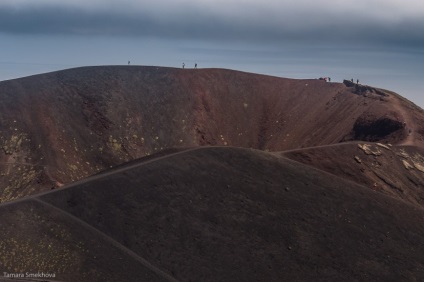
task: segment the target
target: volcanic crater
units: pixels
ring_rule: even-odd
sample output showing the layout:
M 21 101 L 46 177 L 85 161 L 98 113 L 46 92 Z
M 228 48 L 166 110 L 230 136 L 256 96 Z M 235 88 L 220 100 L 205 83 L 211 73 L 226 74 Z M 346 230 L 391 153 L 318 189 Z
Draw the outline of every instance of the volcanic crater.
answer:
M 331 83 L 316 79 L 288 79 L 223 69 L 183 69 L 135 66 L 103 66 L 77 68 L 0 82 L 0 223 L 0 270 L 7 272 L 43 271 L 56 273 L 60 281 L 258 281 L 424 280 L 424 153 L 423 148 L 424 110 L 394 92 L 349 82 Z

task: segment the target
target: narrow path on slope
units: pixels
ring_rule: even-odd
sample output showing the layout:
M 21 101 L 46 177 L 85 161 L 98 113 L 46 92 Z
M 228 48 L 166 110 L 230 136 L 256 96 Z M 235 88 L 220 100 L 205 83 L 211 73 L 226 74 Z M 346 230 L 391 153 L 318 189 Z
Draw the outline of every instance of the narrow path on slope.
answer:
M 211 146 L 209 147 L 197 147 L 174 153 L 163 156 L 149 160 L 140 163 L 136 163 L 132 165 L 106 172 L 97 174 L 80 180 L 66 185 L 59 189 L 48 191 L 37 194 L 32 195 L 12 201 L 8 202 L 0 203 L 0 207 L 9 205 L 21 202 L 27 200 L 37 198 L 48 194 L 55 193 L 80 185 L 99 179 L 112 175 L 116 174 L 135 168 L 149 164 L 153 162 L 168 158 L 193 151 L 199 150 L 207 148 L 230 148 L 225 146 Z
M 407 135 L 406 139 L 396 145 L 416 145 L 415 138 L 415 129 L 413 120 L 411 116 L 407 110 L 401 105 L 400 101 L 396 96 L 392 95 L 389 99 L 392 101 L 393 108 L 402 116 L 402 122 L 404 122 Z
M 84 221 L 77 217 L 61 209 L 38 198 L 31 199 L 36 201 L 49 208 L 55 210 L 60 213 L 70 218 L 74 221 L 81 225 L 85 228 L 95 233 L 105 240 L 107 241 L 117 248 L 130 256 L 136 260 L 140 263 L 145 267 L 167 281 L 177 282 L 179 281 L 167 273 L 157 267 L 153 265 L 145 259 L 140 256 L 117 241 L 108 235 L 90 225 Z
M 379 142 L 373 142 L 357 140 L 353 140 L 355 141 L 349 141 L 345 142 L 335 143 L 330 144 L 322 145 L 307 147 L 291 149 L 282 151 L 268 152 L 268 153 L 276 155 L 293 152 L 306 150 L 311 149 L 327 148 L 330 147 L 341 146 L 353 144 L 353 145 L 362 144 L 370 144 L 374 145 Z

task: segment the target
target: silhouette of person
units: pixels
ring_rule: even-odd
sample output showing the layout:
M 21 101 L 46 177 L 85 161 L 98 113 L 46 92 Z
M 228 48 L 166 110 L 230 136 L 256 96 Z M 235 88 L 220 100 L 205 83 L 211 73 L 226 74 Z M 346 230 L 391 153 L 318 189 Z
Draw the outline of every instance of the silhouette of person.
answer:
M 352 77 L 351 81 L 353 84 L 354 81 Z
M 359 84 L 359 79 L 357 79 L 357 84 Z
M 185 67 L 185 63 L 183 63 L 182 66 L 183 70 Z
M 195 69 L 197 69 L 197 63 L 195 63 Z
M 130 61 L 128 61 L 128 65 L 130 65 Z
M 330 78 L 329 76 L 328 81 L 331 82 L 331 77 Z

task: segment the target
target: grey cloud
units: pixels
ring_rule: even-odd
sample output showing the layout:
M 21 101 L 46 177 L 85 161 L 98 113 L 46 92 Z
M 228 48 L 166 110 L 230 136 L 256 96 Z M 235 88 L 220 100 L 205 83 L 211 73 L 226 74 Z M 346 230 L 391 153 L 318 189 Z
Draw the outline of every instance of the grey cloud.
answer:
M 172 15 L 168 9 L 163 15 L 146 11 L 129 12 L 101 10 L 97 11 L 78 8 L 70 8 L 46 6 L 47 7 L 13 9 L 9 7 L 0 7 L 0 32 L 11 34 L 60 34 L 67 35 L 72 34 L 93 36 L 97 35 L 106 36 L 123 36 L 132 37 L 147 36 L 159 38 L 222 41 L 222 40 L 261 43 L 271 43 L 275 44 L 291 42 L 326 43 L 348 44 L 408 46 L 415 48 L 424 48 L 424 21 L 414 20 L 403 20 L 397 23 L 373 20 L 354 13 L 350 18 L 337 17 L 330 19 L 325 15 L 322 19 L 311 11 L 310 16 L 305 12 L 301 13 L 302 18 L 292 15 L 282 19 L 268 18 L 263 12 L 256 19 L 253 10 L 246 14 L 251 18 L 238 15 L 233 18 L 228 14 L 210 13 L 206 10 L 202 10 L 199 6 L 189 7 L 181 7 Z

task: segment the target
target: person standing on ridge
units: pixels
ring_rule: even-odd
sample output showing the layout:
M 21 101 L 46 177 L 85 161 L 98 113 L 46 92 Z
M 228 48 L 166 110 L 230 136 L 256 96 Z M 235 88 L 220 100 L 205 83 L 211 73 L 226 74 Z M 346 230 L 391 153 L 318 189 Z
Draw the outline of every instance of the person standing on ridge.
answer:
M 357 84 L 359 84 L 359 79 L 357 79 Z
M 183 70 L 185 67 L 185 63 L 183 63 L 182 66 Z
M 197 63 L 195 63 L 195 69 L 197 69 Z

